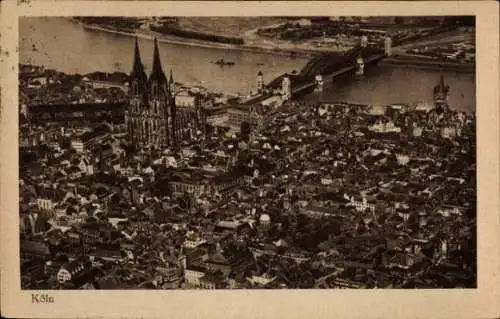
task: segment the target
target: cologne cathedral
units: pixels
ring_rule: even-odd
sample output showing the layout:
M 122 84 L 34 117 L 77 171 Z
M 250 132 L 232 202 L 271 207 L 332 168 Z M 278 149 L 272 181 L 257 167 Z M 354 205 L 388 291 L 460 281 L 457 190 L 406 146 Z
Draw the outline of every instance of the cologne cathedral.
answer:
M 138 148 L 152 148 L 159 149 L 176 146 L 179 142 L 189 139 L 200 123 L 200 106 L 188 109 L 177 107 L 175 101 L 175 84 L 171 72 L 168 81 L 162 68 L 157 41 L 155 37 L 154 44 L 154 54 L 151 75 L 147 76 L 142 63 L 137 40 L 135 42 L 133 65 L 129 83 L 129 106 L 125 113 L 125 122 L 127 126 L 130 142 Z

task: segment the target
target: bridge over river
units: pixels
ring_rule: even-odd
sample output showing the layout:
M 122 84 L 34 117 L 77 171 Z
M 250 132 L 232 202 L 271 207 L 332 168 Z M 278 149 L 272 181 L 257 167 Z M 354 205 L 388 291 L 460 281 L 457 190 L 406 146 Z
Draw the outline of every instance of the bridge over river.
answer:
M 365 70 L 378 62 L 387 56 L 383 47 L 378 45 L 370 46 L 363 46 L 360 44 L 343 54 L 334 52 L 330 53 L 324 53 L 314 58 L 308 62 L 300 72 L 292 74 L 282 74 L 268 83 L 267 87 L 272 90 L 281 90 L 283 83 L 283 79 L 287 76 L 290 80 L 290 92 L 292 96 L 312 88 L 316 86 L 317 76 L 321 76 L 323 81 L 329 81 L 338 76 L 349 73 L 355 73 L 358 68 L 358 59 L 362 58 Z

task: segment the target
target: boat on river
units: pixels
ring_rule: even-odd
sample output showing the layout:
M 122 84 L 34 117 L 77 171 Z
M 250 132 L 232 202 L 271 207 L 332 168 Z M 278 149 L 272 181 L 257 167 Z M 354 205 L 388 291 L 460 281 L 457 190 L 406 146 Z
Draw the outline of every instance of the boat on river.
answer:
M 227 66 L 225 65 L 231 66 L 235 64 L 235 62 L 231 61 L 227 61 L 223 59 L 220 59 L 218 60 L 214 62 L 212 62 L 220 66 Z

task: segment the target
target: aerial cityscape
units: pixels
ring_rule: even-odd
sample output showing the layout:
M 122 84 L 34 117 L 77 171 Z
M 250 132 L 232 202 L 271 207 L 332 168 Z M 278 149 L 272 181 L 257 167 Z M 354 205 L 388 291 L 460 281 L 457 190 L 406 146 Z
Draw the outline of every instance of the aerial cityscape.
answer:
M 25 17 L 20 19 L 19 86 L 19 209 L 21 289 L 260 289 L 477 288 L 476 215 L 475 17 L 471 16 L 433 17 Z

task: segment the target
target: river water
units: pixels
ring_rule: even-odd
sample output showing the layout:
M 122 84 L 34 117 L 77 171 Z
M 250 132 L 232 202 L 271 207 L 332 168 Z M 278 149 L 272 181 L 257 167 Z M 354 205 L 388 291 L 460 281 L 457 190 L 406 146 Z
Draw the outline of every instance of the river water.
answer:
M 98 71 L 112 72 L 117 71 L 128 73 L 132 67 L 133 37 L 86 29 L 64 18 L 20 18 L 20 53 L 19 57 L 20 63 L 40 65 L 67 73 L 78 73 L 82 74 Z M 302 58 L 294 58 L 270 54 L 193 46 L 160 42 L 159 46 L 163 67 L 166 72 L 172 70 L 176 81 L 191 85 L 200 85 L 219 92 L 247 94 L 256 87 L 256 72 L 262 69 L 266 82 L 283 73 L 301 69 L 308 61 Z M 444 72 L 431 70 L 389 66 L 379 66 L 369 71 L 362 79 L 341 81 L 326 84 L 322 93 L 311 93 L 303 98 L 307 100 L 341 100 L 378 105 L 384 105 L 392 103 L 420 103 L 428 104 L 432 103 L 432 90 L 442 73 L 451 88 L 449 100 L 452 108 L 462 111 L 475 111 L 475 78 L 473 73 L 449 71 Z M 147 71 L 151 69 L 153 45 L 152 40 L 140 38 L 139 42 L 142 59 Z M 235 62 L 234 66 L 221 67 L 211 62 L 221 58 Z

